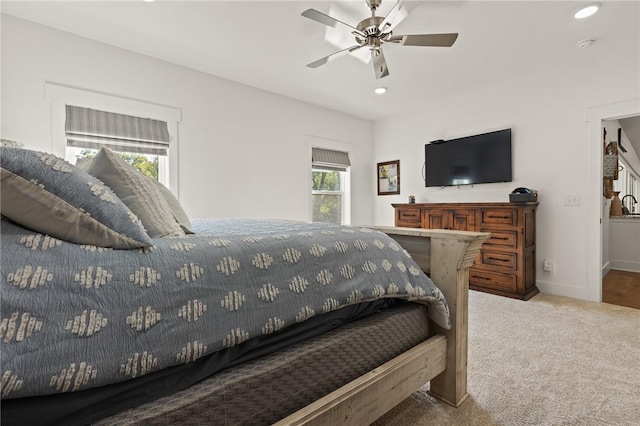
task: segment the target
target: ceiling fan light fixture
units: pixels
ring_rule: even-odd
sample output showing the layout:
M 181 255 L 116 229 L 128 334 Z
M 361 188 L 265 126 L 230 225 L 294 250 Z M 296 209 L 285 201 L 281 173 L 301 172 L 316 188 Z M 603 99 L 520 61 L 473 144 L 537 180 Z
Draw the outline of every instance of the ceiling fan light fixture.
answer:
M 379 87 L 374 89 L 374 93 L 380 95 L 386 93 L 387 89 L 386 87 Z
M 583 19 L 593 15 L 594 14 L 598 11 L 601 5 L 600 3 L 592 3 L 583 7 L 576 12 L 575 11 L 574 18 L 577 19 Z

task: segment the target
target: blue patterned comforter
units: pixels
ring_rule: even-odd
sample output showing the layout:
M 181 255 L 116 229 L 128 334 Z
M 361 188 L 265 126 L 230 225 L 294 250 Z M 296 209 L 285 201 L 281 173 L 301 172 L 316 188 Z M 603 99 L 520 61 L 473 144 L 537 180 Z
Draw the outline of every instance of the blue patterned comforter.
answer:
M 350 304 L 388 297 L 417 301 L 428 305 L 432 320 L 449 328 L 448 308 L 442 294 L 402 248 L 383 233 L 362 228 L 280 221 L 228 220 L 193 221 L 197 234 L 182 237 L 155 239 L 153 247 L 135 250 L 115 250 L 72 244 L 39 234 L 2 220 L 0 333 L 1 351 L 1 397 L 8 398 L 76 391 L 135 378 L 172 365 L 191 362 L 210 353 L 240 344 L 254 336 L 277 332 L 287 326 Z

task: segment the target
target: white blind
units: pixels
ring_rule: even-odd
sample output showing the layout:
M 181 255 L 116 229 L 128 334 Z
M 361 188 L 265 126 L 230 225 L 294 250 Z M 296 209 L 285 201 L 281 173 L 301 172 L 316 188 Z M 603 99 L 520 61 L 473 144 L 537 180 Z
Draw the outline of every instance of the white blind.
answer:
M 68 146 L 92 149 L 100 149 L 103 145 L 115 151 L 167 156 L 170 139 L 166 122 L 147 118 L 143 118 L 75 106 L 67 105 L 65 128 Z
M 348 153 L 340 151 L 337 151 L 320 148 L 312 148 L 312 167 L 317 169 L 343 171 L 346 171 L 350 164 Z

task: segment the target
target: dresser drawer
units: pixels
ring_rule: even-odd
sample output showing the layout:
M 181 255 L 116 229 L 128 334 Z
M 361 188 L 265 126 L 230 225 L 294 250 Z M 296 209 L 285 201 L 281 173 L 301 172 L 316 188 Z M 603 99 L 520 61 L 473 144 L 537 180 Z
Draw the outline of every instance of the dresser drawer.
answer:
M 472 267 L 469 272 L 469 285 L 476 285 L 483 288 L 488 288 L 510 292 L 515 292 L 517 288 L 516 279 L 515 275 L 506 275 L 485 271 L 478 270 Z
M 496 247 L 510 249 L 508 248 L 516 249 L 518 245 L 518 236 L 517 232 L 513 231 L 503 231 L 497 230 L 481 229 L 481 232 L 490 232 L 491 236 L 483 245 L 484 248 Z
M 397 222 L 397 226 L 402 227 L 414 227 L 419 228 L 421 223 L 421 216 L 420 209 L 401 209 L 397 210 L 397 217 L 396 215 Z
M 480 224 L 481 227 L 486 226 L 498 225 L 517 226 L 517 211 L 512 209 L 495 209 L 481 209 L 481 213 Z
M 493 252 L 487 251 L 482 250 L 480 256 L 481 264 L 494 267 L 499 267 L 500 269 L 504 269 L 506 273 L 511 273 L 517 269 L 517 259 L 516 254 L 508 253 Z

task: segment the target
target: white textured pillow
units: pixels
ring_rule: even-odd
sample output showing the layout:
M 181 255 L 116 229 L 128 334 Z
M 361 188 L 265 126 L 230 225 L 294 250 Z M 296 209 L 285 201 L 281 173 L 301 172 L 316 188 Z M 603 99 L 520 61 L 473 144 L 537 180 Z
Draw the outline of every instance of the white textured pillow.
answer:
M 192 225 L 188 216 L 182 207 L 179 201 L 173 193 L 159 181 L 149 178 L 159 189 L 172 211 L 175 219 L 182 229 L 186 234 L 192 234 L 196 233 L 193 230 Z
M 152 242 L 139 220 L 123 202 L 108 188 L 94 177 L 51 154 L 29 150 L 1 146 L 0 151 L 1 196 L 0 213 L 24 227 L 68 242 L 121 249 L 126 249 L 151 246 Z
M 158 238 L 168 236 L 179 236 L 185 234 L 174 218 L 172 210 L 157 186 L 146 176 L 137 170 L 110 149 L 102 147 L 86 169 L 88 173 L 104 182 L 140 220 L 151 238 Z

